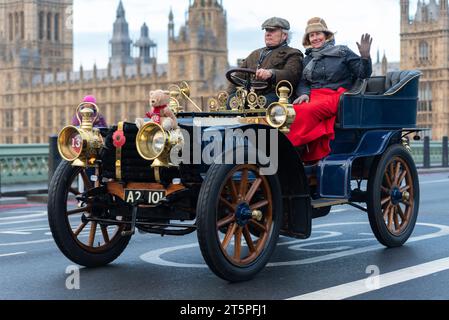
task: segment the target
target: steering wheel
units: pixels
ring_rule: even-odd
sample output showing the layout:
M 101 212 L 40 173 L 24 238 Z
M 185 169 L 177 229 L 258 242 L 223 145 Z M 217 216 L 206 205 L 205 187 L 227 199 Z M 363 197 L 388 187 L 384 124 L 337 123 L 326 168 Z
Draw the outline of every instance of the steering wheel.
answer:
M 269 87 L 270 85 L 268 81 L 258 80 L 255 79 L 256 71 L 252 69 L 242 68 L 235 68 L 230 70 L 226 73 L 226 77 L 229 82 L 238 87 L 243 87 L 249 91 L 252 89 L 257 90 L 263 90 Z

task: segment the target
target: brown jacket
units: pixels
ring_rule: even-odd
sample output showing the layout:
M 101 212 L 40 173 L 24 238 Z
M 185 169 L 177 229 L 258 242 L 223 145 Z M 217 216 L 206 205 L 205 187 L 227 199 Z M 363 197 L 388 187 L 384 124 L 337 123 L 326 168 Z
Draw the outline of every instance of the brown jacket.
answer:
M 289 80 L 295 89 L 301 79 L 303 68 L 303 55 L 301 51 L 287 46 L 283 46 L 273 50 L 263 61 L 259 68 L 264 69 L 270 69 L 274 71 L 276 82 L 272 84 L 272 86 L 262 92 L 256 92 L 259 94 L 265 94 L 274 92 L 277 84 L 278 83 L 283 80 Z M 243 61 L 239 67 L 242 68 L 257 69 L 261 53 L 261 52 L 267 48 L 261 48 L 253 52 Z M 228 91 L 230 93 L 235 92 L 235 86 L 230 84 Z

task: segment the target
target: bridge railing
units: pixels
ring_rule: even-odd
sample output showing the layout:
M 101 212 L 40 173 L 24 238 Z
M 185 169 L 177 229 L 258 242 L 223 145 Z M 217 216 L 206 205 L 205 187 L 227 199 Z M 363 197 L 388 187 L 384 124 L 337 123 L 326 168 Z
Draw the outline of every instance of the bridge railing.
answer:
M 54 170 L 58 160 L 57 148 L 55 146 L 56 141 L 50 140 L 51 144 L 19 145 L 0 145 L 0 189 L 1 185 L 42 182 L 48 182 L 49 176 L 49 166 Z M 422 167 L 426 168 L 433 167 L 448 167 L 448 140 L 446 136 L 442 142 L 425 140 L 420 142 L 414 142 L 411 144 L 413 157 L 418 167 Z
M 1 184 L 16 184 L 25 183 L 44 182 L 48 180 L 48 168 L 49 148 L 49 144 L 30 144 L 28 145 L 0 145 L 0 174 Z

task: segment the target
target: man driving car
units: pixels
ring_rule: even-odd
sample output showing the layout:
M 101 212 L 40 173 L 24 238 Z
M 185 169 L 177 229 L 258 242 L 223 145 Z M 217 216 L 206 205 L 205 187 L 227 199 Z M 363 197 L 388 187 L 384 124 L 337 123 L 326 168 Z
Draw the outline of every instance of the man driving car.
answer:
M 289 47 L 289 37 L 290 23 L 282 18 L 274 17 L 265 21 L 262 25 L 262 30 L 265 30 L 265 41 L 266 47 L 255 50 L 241 63 L 240 68 L 254 69 L 256 72 L 255 76 L 256 80 L 268 82 L 268 88 L 261 90 L 256 90 L 256 94 L 263 95 L 267 98 L 267 106 L 273 102 L 278 101 L 275 90 L 277 83 L 283 80 L 287 80 L 292 83 L 294 89 L 299 82 L 303 67 L 302 63 L 303 59 L 303 55 L 300 50 Z M 230 85 L 227 92 L 232 95 L 236 93 L 236 85 Z

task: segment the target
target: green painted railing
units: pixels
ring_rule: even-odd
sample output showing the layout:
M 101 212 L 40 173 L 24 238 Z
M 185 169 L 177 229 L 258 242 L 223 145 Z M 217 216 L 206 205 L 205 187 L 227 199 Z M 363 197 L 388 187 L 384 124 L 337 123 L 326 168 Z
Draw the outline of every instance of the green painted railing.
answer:
M 7 185 L 8 184 L 30 183 L 39 182 L 47 182 L 48 178 L 48 168 L 49 146 L 48 144 L 36 144 L 34 145 L 0 145 L 0 174 L 1 184 Z
M 432 167 L 437 166 L 441 167 L 443 159 L 442 148 L 442 141 L 431 141 L 430 144 L 430 162 Z M 411 145 L 413 157 L 418 167 L 424 164 L 424 142 L 413 142 Z

